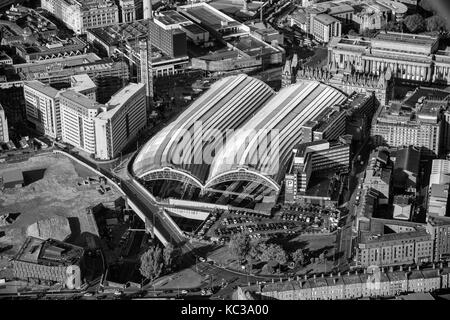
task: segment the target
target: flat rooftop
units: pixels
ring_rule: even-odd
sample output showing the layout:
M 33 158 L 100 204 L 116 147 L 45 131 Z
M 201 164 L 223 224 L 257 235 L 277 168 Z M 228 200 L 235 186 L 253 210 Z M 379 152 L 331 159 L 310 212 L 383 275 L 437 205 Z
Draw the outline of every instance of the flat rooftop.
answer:
M 22 171 L 18 170 L 10 170 L 2 173 L 1 176 L 3 180 L 3 183 L 18 182 L 23 182 L 24 179 Z M 0 105 L 0 109 L 1 111 L 1 107 Z
M 207 32 L 208 31 L 198 25 L 193 23 L 193 24 L 186 25 L 181 28 L 183 28 L 194 34 L 202 34 Z
M 403 232 L 384 234 L 374 234 L 369 232 L 365 232 L 361 233 L 360 239 L 360 243 L 364 244 L 368 244 L 381 242 L 392 241 L 405 240 L 415 238 L 429 237 L 428 233 L 424 229 L 408 232 Z
M 190 5 L 181 6 L 178 8 L 181 12 L 185 12 L 201 23 L 216 31 L 222 29 L 226 26 L 236 26 L 240 25 L 240 23 L 209 5 L 203 2 Z
M 109 101 L 108 100 L 109 109 L 100 113 L 97 117 L 101 119 L 109 119 L 114 116 L 115 113 L 119 110 L 121 106 L 125 103 L 135 94 L 140 90 L 144 89 L 144 84 L 140 83 L 129 83 L 129 84 L 113 95 Z
M 85 90 L 93 89 L 97 87 L 96 85 L 90 77 L 86 74 L 78 74 L 80 75 L 75 75 L 71 76 L 71 88 L 77 92 L 81 92 Z
M 430 195 L 434 197 L 436 197 L 448 199 L 449 185 L 447 184 L 432 184 L 430 187 Z
M 42 264 L 56 266 L 66 266 L 78 263 L 84 253 L 83 248 L 53 239 L 49 239 L 45 240 L 33 237 L 27 237 L 24 243 L 15 257 L 14 260 L 38 264 Z
M 87 109 L 98 109 L 104 106 L 82 94 L 71 89 L 65 89 L 67 90 L 60 91 L 59 95 L 75 103 L 79 106 L 81 106 Z
M 55 69 L 62 69 L 68 67 L 89 63 L 96 62 L 102 59 L 94 53 L 88 53 L 81 55 L 56 58 L 34 61 L 29 63 L 17 64 L 13 65 L 14 69 L 18 71 L 27 72 L 36 72 L 49 71 L 48 68 Z
M 50 97 L 54 98 L 57 96 L 58 92 L 58 90 L 48 85 L 36 80 L 32 80 L 34 81 L 27 81 L 25 82 L 25 86 L 31 88 L 44 94 Z
M 320 14 L 316 16 L 315 19 L 324 25 L 331 25 L 329 24 L 340 22 L 337 19 L 327 14 Z
M 432 46 L 439 38 L 425 35 L 410 34 L 391 32 L 379 32 L 373 39 L 399 43 L 407 43 Z
M 167 11 L 163 11 L 159 14 L 162 14 L 160 15 L 155 16 L 155 20 L 156 19 L 165 25 L 171 25 L 184 23 L 188 23 L 191 21 L 176 11 L 174 10 L 169 10 Z

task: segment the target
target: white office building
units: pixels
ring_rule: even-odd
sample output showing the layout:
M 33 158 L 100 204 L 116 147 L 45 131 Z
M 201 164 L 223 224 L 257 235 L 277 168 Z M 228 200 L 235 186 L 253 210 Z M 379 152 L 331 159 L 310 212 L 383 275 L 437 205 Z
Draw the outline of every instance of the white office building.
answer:
M 103 160 L 111 159 L 119 155 L 122 150 L 136 135 L 141 129 L 145 127 L 147 116 L 146 111 L 145 88 L 144 84 L 131 83 L 115 94 L 107 104 L 101 108 L 101 112 L 95 119 L 96 149 L 96 158 Z
M 24 83 L 24 93 L 26 108 L 26 116 L 27 120 L 34 124 L 39 132 L 53 138 L 57 138 L 61 136 L 61 122 L 59 108 L 58 90 L 57 90 L 50 86 L 35 80 L 33 81 L 28 81 Z
M 7 119 L 5 113 L 5 112 L 1 104 L 0 105 L 0 143 L 4 143 L 9 141 L 9 135 Z
M 95 118 L 103 106 L 82 94 L 70 89 L 66 90 L 59 92 L 62 127 L 62 141 L 71 145 L 90 154 L 95 154 L 96 150 L 95 123 Z

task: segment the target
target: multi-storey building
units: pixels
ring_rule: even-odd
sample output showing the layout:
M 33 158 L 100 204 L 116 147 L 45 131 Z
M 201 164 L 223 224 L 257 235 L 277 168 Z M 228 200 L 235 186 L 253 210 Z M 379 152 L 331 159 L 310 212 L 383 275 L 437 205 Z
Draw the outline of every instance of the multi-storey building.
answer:
M 449 194 L 449 184 L 431 184 L 429 188 L 428 203 L 428 215 L 435 216 L 445 216 L 447 212 L 447 205 Z
M 136 0 L 119 0 L 120 21 L 120 22 L 124 23 L 131 22 L 137 20 L 137 10 L 138 4 Z
M 443 150 L 446 154 L 450 154 L 450 108 L 447 106 L 446 110 L 443 113 L 442 119 L 443 123 L 443 142 L 444 150 Z
M 0 105 L 0 143 L 4 143 L 9 141 L 9 135 L 8 124 L 4 109 L 3 108 L 1 104 Z
M 290 60 L 286 60 L 286 64 L 290 63 L 290 66 L 285 67 L 283 71 L 283 81 L 282 85 L 283 87 L 304 79 L 319 81 L 343 91 L 347 94 L 358 93 L 364 94 L 373 92 L 380 103 L 386 104 L 388 101 L 391 95 L 393 87 L 393 82 L 389 71 L 377 76 L 366 74 L 347 73 L 339 73 L 334 63 L 328 65 L 328 70 L 324 70 L 321 68 L 300 68 Z
M 86 32 L 87 29 L 91 28 L 107 26 L 119 23 L 119 11 L 114 1 L 110 0 L 41 0 L 41 6 L 59 18 L 70 28 L 75 32 L 79 34 Z
M 450 182 L 450 160 L 438 159 L 433 159 L 429 185 L 436 184 L 449 184 Z
M 26 280 L 38 280 L 52 285 L 57 283 L 62 286 L 68 289 L 80 289 L 83 282 L 82 273 L 87 268 L 83 262 L 83 258 L 84 252 L 83 248 L 75 246 L 71 244 L 53 239 L 44 240 L 28 236 L 17 254 L 12 260 L 13 273 L 15 278 Z
M 105 160 L 113 158 L 118 155 L 131 139 L 133 139 L 140 130 L 145 127 L 147 118 L 146 112 L 145 89 L 144 84 L 139 84 L 131 83 L 115 94 L 107 104 L 102 109 L 102 110 L 95 118 L 96 151 L 95 156 L 100 159 Z
M 446 259 L 450 257 L 450 219 L 447 217 L 440 217 L 428 216 L 427 219 L 427 226 L 426 224 L 427 231 L 431 236 L 433 243 L 433 257 L 434 261 L 438 261 L 442 259 Z
M 337 19 L 327 14 L 317 14 L 312 21 L 312 33 L 315 38 L 319 41 L 323 43 L 327 43 L 334 37 L 340 37 L 342 33 L 342 26 L 341 22 Z
M 440 112 L 440 106 L 433 103 L 428 103 L 425 101 L 412 107 L 404 103 L 395 102 L 388 106 L 380 106 L 373 119 L 371 131 L 375 143 L 379 145 L 386 144 L 392 147 L 399 147 L 412 145 L 420 148 L 422 153 L 436 156 L 440 154 L 441 148 L 441 134 L 442 128 Z
M 372 38 L 335 38 L 328 44 L 328 59 L 330 63 L 334 63 L 339 71 L 352 70 L 361 73 L 370 73 L 378 75 L 389 69 L 394 78 L 425 82 L 433 82 L 450 83 L 450 58 L 447 52 L 438 50 L 439 46 L 439 38 L 426 35 L 407 34 L 390 32 L 381 32 Z
M 82 94 L 95 101 L 97 100 L 96 94 L 97 88 L 97 86 L 87 74 L 81 74 L 79 75 L 75 75 L 70 77 L 71 87 L 73 90 L 78 92 Z
M 293 153 L 291 165 L 285 176 L 285 202 L 292 202 L 298 200 L 306 194 L 309 182 L 312 174 L 321 171 L 327 171 L 332 170 L 336 172 L 348 170 L 350 159 L 350 145 L 339 142 L 329 142 L 325 140 L 321 140 L 300 144 L 297 148 L 293 149 Z
M 62 141 L 78 148 L 90 154 L 95 154 L 96 150 L 95 118 L 103 106 L 80 93 L 70 89 L 59 92 L 62 129 Z
M 58 90 L 57 90 L 50 86 L 37 81 L 27 81 L 24 85 L 24 92 L 26 108 L 26 116 L 27 120 L 34 124 L 38 131 L 53 138 L 59 138 L 61 135 L 61 122 L 59 108 Z
M 71 77 L 75 75 L 86 74 L 90 77 L 97 87 L 96 97 L 99 102 L 106 103 L 114 93 L 128 83 L 130 74 L 129 67 L 126 62 L 122 61 L 100 60 L 100 58 L 92 53 L 76 57 L 68 57 L 45 60 L 34 63 L 30 63 L 14 65 L 16 72 L 20 75 L 22 80 L 38 80 L 46 84 L 49 84 L 59 89 L 71 86 Z
M 357 264 L 366 267 L 373 265 L 384 266 L 407 264 L 433 261 L 433 243 L 429 234 L 424 230 L 416 230 L 411 232 L 404 232 L 384 234 L 361 233 L 358 245 L 356 256 Z
M 324 140 L 337 140 L 340 136 L 344 135 L 346 130 L 346 126 L 347 112 L 341 106 L 337 105 L 332 108 L 325 110 L 318 115 L 312 119 L 308 121 L 301 127 L 302 133 L 302 142 L 308 142 Z
M 364 177 L 363 185 L 365 189 L 370 189 L 378 194 L 378 203 L 388 204 L 391 192 L 391 182 L 392 166 L 390 165 L 388 156 L 386 152 L 381 150 L 376 150 L 370 155 L 369 162 L 368 166 L 365 172 Z

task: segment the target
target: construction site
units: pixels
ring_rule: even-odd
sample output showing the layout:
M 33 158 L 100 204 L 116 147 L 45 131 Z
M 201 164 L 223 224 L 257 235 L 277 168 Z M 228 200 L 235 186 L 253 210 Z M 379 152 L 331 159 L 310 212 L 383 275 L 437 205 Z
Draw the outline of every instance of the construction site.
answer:
M 30 158 L 26 161 L 14 163 L 1 163 L 0 168 L 0 175 L 14 170 L 22 172 L 24 177 L 23 184 L 8 188 L 4 188 L 0 193 L 0 216 L 6 216 L 0 227 L 0 254 L 10 256 L 15 255 L 27 236 L 33 236 L 45 239 L 51 238 L 63 241 L 67 241 L 80 246 L 95 247 L 99 234 L 94 215 L 89 214 L 90 210 L 100 204 L 105 207 L 114 208 L 121 194 L 93 172 L 85 168 L 62 155 L 47 153 Z

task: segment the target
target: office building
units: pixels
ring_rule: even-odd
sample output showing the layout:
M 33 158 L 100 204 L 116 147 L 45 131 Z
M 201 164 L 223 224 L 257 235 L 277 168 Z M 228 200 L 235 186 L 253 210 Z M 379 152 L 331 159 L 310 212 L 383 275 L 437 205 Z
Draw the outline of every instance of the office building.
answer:
M 96 97 L 99 102 L 106 103 L 114 93 L 128 83 L 130 74 L 129 67 L 125 61 L 101 60 L 96 54 L 90 53 L 81 56 L 67 57 L 44 60 L 38 62 L 12 65 L 21 78 L 21 80 L 38 80 L 43 83 L 51 85 L 59 89 L 66 88 L 71 86 L 71 77 L 75 75 L 87 74 L 90 77 L 97 87 Z
M 433 159 L 432 162 L 432 166 L 429 184 L 431 185 L 434 184 L 450 184 L 450 160 L 438 159 Z
M 61 127 L 60 108 L 58 96 L 58 90 L 50 86 L 35 80 L 31 81 L 26 81 L 24 84 L 24 91 L 26 110 L 26 119 L 34 124 L 34 125 L 39 132 L 53 138 L 57 138 L 61 137 Z
M 433 243 L 433 257 L 434 261 L 437 261 L 450 258 L 450 218 L 446 217 L 427 216 L 427 226 L 426 224 L 427 231 L 431 236 Z
M 0 143 L 5 143 L 9 141 L 9 135 L 8 124 L 5 112 L 1 104 L 0 105 Z
M 345 134 L 346 130 L 347 111 L 341 106 L 337 105 L 325 110 L 315 117 L 305 123 L 301 126 L 302 136 L 302 142 L 308 142 L 326 140 L 330 141 L 334 140 L 338 140 L 339 137 Z
M 136 0 L 119 0 L 119 13 L 120 11 L 119 19 L 121 23 L 126 23 L 135 21 L 137 18 L 138 1 Z
M 71 29 L 78 34 L 85 33 L 87 29 L 111 25 L 119 23 L 119 11 L 114 1 L 110 0 L 41 0 L 41 7 L 50 12 L 60 19 Z
M 415 193 L 416 191 L 417 179 L 419 175 L 420 154 L 420 150 L 412 146 L 410 146 L 390 153 L 390 159 L 394 162 L 393 177 L 393 187 L 399 190 L 401 193 L 406 192 Z
M 431 184 L 429 188 L 428 205 L 428 211 L 427 215 L 434 216 L 445 216 L 447 212 L 447 206 L 449 194 L 449 184 Z
M 312 142 L 302 143 L 292 150 L 292 156 L 291 165 L 285 176 L 285 202 L 294 202 L 308 197 L 317 198 L 326 198 L 331 201 L 333 200 L 329 192 L 328 184 L 324 183 L 314 184 L 317 185 L 323 185 L 326 190 L 317 190 L 316 194 L 312 194 L 309 189 L 313 189 L 311 181 L 312 175 L 316 179 L 321 176 L 321 172 L 329 172 L 338 173 L 348 170 L 350 161 L 350 145 L 339 142 L 329 142 L 325 140 L 321 140 Z
M 80 93 L 70 89 L 59 92 L 62 132 L 62 141 L 68 143 L 73 146 L 90 154 L 95 154 L 96 150 L 95 122 L 95 118 L 103 106 Z
M 391 183 L 392 167 L 389 160 L 389 156 L 387 152 L 383 150 L 374 150 L 370 155 L 369 159 L 369 163 L 365 172 L 364 177 L 363 185 L 364 189 L 370 189 L 377 193 L 378 197 L 378 203 L 382 204 L 386 204 L 389 202 L 391 191 Z
M 95 101 L 97 100 L 96 94 L 97 90 L 97 86 L 91 78 L 86 74 L 81 74 L 79 75 L 75 75 L 70 77 L 71 87 L 73 90 L 82 94 Z
M 376 234 L 361 232 L 359 240 L 356 255 L 357 264 L 363 267 L 367 267 L 372 265 L 383 266 L 410 264 L 414 263 L 419 264 L 425 262 L 431 262 L 433 257 L 433 243 L 431 238 L 424 228 L 412 231 L 382 234 Z
M 101 112 L 94 119 L 95 125 L 96 147 L 95 155 L 97 159 L 106 160 L 117 157 L 122 150 L 127 144 L 133 138 L 146 126 L 147 118 L 145 100 L 145 89 L 144 84 L 139 84 L 131 83 L 115 94 L 107 104 L 101 108 Z
M 12 266 L 14 277 L 23 280 L 28 280 L 40 281 L 49 285 L 53 285 L 58 284 L 68 289 L 80 289 L 83 282 L 82 275 L 82 260 L 84 253 L 83 248 L 75 246 L 71 244 L 53 239 L 44 240 L 32 237 L 27 237 L 24 243 L 12 260 Z
M 380 106 L 375 115 L 372 122 L 371 134 L 374 138 L 374 142 L 378 145 L 387 145 L 393 147 L 414 146 L 420 148 L 421 152 L 427 155 L 436 156 L 440 154 L 441 150 L 442 128 L 440 112 L 441 112 L 441 106 L 440 101 L 436 102 L 421 97 L 417 99 L 417 103 L 409 103 L 411 99 L 415 100 L 415 98 L 409 98 L 402 102 L 393 102 L 388 106 Z M 417 91 L 420 94 L 412 96 L 419 97 L 421 92 Z
M 327 14 L 317 14 L 312 21 L 312 34 L 318 41 L 323 43 L 327 43 L 334 37 L 340 37 L 342 33 L 342 26 L 341 22 L 337 19 Z

